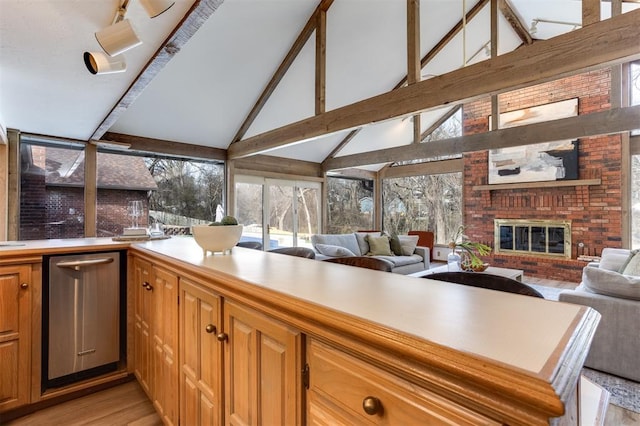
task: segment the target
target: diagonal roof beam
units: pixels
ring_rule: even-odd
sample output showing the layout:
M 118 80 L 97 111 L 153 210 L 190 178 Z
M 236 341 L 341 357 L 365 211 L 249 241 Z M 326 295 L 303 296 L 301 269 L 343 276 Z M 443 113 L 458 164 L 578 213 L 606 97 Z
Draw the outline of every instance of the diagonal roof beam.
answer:
M 120 117 L 142 92 L 145 88 L 162 69 L 180 50 L 225 0 L 196 0 L 190 9 L 173 31 L 162 44 L 143 69 L 89 139 L 99 140 Z
M 533 44 L 533 39 L 527 28 L 523 24 L 519 17 L 507 0 L 499 0 L 499 9 L 502 14 L 510 25 L 516 34 L 521 40 L 523 44 L 528 45 Z
M 318 21 L 318 17 L 321 13 L 325 13 L 330 7 L 334 0 L 321 0 L 320 4 L 318 5 L 298 36 L 285 57 L 275 72 L 235 135 L 232 140 L 232 144 L 242 139 L 282 79 L 301 51 L 313 32 L 316 28 Z
M 479 0 L 466 14 L 465 19 L 461 19 L 445 36 L 441 38 L 438 42 L 421 60 L 421 69 L 429 63 L 463 28 L 465 21 L 468 23 L 471 20 L 477 15 L 488 2 L 490 0 Z M 325 159 L 323 162 L 335 157 L 357 134 L 362 129 L 355 129 L 348 134 Z M 407 76 L 405 76 L 394 86 L 393 91 L 407 84 Z
M 311 117 L 240 141 L 230 146 L 228 150 L 228 159 L 248 156 L 345 130 L 437 108 L 443 105 L 468 102 L 489 95 L 498 94 L 567 76 L 640 58 L 638 43 L 640 36 L 640 26 L 636 25 L 640 17 L 640 9 L 549 39 L 525 46 L 515 51 L 426 80 Z

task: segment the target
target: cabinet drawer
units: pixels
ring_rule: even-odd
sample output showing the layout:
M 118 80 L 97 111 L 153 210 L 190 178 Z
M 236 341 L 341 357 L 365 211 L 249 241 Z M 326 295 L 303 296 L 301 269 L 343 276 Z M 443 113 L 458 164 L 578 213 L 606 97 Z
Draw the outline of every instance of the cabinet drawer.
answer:
M 309 373 L 308 416 L 309 424 L 354 423 L 369 423 L 385 425 L 406 425 L 417 424 L 440 425 L 496 425 L 500 424 L 425 389 L 403 380 L 340 351 L 313 340 L 309 339 L 308 352 Z M 365 412 L 366 404 L 370 413 Z

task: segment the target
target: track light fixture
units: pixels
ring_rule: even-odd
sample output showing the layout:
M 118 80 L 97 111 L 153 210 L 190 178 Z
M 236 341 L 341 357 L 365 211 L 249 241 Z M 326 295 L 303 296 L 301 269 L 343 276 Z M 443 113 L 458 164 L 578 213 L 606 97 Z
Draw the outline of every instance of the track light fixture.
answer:
M 146 11 L 150 18 L 154 18 L 165 12 L 175 4 L 175 1 L 169 0 L 140 0 L 141 4 Z
M 84 62 L 88 70 L 93 74 L 104 74 L 117 73 L 126 71 L 126 63 L 124 57 L 122 56 L 111 57 L 101 52 L 84 52 Z
M 126 63 L 123 57 L 119 56 L 123 53 L 143 43 L 138 37 L 130 21 L 125 18 L 129 0 L 122 0 L 111 25 L 95 33 L 96 40 L 107 55 L 99 52 L 84 52 L 83 59 L 88 70 L 93 74 L 106 74 L 126 71 Z M 151 19 L 155 18 L 169 9 L 176 3 L 172 0 L 140 0 L 141 4 Z
M 129 20 L 127 19 L 123 19 L 98 32 L 95 33 L 96 40 L 105 52 L 110 56 L 116 56 L 143 43 L 137 36 Z

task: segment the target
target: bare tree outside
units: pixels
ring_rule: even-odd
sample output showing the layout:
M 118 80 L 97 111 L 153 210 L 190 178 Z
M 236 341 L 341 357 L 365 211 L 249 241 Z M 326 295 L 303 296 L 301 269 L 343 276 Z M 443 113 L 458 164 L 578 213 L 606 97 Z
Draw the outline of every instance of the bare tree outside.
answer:
M 391 234 L 405 234 L 411 230 L 426 230 L 434 232 L 436 244 L 446 244 L 450 235 L 455 231 L 462 221 L 462 173 L 457 173 L 420 176 L 383 180 L 383 193 L 384 207 L 383 218 L 384 230 Z
M 328 226 L 326 232 L 336 234 L 354 232 L 358 230 L 368 230 L 373 228 L 373 181 L 369 180 L 345 178 L 327 177 L 328 207 L 327 206 Z
M 149 208 L 152 218 L 166 225 L 185 226 L 201 222 L 213 222 L 216 218 L 216 213 L 223 204 L 224 178 L 224 166 L 213 162 L 155 157 L 156 158 L 144 158 L 149 171 L 158 185 L 158 190 L 150 193 L 149 200 Z
M 383 229 L 390 234 L 405 234 L 411 230 L 422 230 L 434 232 L 436 244 L 446 244 L 451 236 L 462 222 L 462 172 L 444 174 L 415 176 L 401 178 L 387 179 L 383 180 Z M 462 110 L 458 107 L 447 120 L 424 139 L 423 143 L 455 137 L 462 135 Z M 398 162 L 395 166 L 419 163 L 427 161 L 436 161 L 461 157 L 457 156 L 438 157 Z

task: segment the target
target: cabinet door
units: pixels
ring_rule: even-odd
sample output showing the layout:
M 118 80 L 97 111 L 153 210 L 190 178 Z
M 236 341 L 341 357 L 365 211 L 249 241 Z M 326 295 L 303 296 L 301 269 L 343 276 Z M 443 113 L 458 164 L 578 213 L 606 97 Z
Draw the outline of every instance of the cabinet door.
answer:
M 222 380 L 222 355 L 221 344 L 217 339 L 217 334 L 221 327 L 222 321 L 220 307 L 221 302 L 219 296 L 207 289 L 181 277 L 180 282 L 180 387 L 181 391 L 180 414 L 181 424 L 190 425 L 221 425 L 223 410 L 221 404 Z
M 30 265 L 0 266 L 0 361 L 0 412 L 5 411 L 29 403 L 31 376 L 30 362 L 31 340 L 31 296 L 32 292 L 31 269 Z
M 299 331 L 249 308 L 225 300 L 223 308 L 225 321 L 224 325 L 228 340 L 225 346 L 225 423 L 233 425 L 281 425 L 302 424 L 302 344 L 302 336 Z
M 151 341 L 151 284 L 151 263 L 134 257 L 133 266 L 133 282 L 135 298 L 134 311 L 134 373 L 143 389 L 151 399 L 151 363 L 150 359 Z
M 152 399 L 155 407 L 165 424 L 178 425 L 178 409 L 179 405 L 178 384 L 178 364 L 177 353 L 178 319 L 178 276 L 163 269 L 154 267 L 153 271 L 152 297 L 153 320 L 152 325 L 152 370 L 153 374 Z

